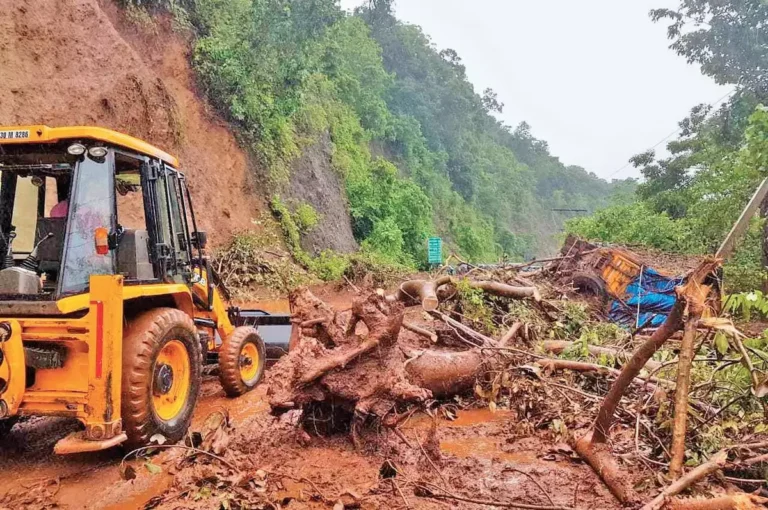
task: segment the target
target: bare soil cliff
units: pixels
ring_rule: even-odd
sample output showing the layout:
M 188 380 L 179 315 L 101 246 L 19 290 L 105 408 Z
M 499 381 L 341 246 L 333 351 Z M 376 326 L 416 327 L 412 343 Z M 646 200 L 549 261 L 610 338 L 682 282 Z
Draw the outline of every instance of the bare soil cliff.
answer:
M 199 222 L 214 244 L 225 243 L 232 233 L 253 227 L 253 221 L 265 207 L 262 196 L 246 155 L 225 123 L 207 107 L 196 89 L 189 58 L 190 46 L 183 36 L 172 31 L 169 23 L 161 23 L 152 31 L 139 30 L 111 0 L 19 0 L 15 2 L 3 1 L 0 10 L 0 125 L 46 124 L 51 126 L 94 125 L 111 128 L 145 140 L 177 156 L 184 172 L 188 175 Z

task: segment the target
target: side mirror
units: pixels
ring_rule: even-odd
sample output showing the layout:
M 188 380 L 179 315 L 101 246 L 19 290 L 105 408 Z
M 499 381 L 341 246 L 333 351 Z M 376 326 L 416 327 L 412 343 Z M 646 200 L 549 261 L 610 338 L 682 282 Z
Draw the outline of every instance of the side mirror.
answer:
M 207 242 L 207 233 L 204 231 L 195 231 L 197 232 L 192 232 L 191 237 L 191 243 L 195 248 L 202 249 L 206 248 Z

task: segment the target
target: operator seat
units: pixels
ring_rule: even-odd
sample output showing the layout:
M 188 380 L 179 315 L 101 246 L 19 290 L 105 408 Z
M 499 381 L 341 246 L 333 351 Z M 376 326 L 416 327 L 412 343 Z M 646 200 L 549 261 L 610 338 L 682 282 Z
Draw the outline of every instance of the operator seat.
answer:
M 38 249 L 39 270 L 48 274 L 51 280 L 56 280 L 58 276 L 65 238 L 66 228 L 66 218 L 38 218 L 35 239 L 35 245 L 42 239 L 50 233 L 54 234 L 51 238 L 41 244 Z

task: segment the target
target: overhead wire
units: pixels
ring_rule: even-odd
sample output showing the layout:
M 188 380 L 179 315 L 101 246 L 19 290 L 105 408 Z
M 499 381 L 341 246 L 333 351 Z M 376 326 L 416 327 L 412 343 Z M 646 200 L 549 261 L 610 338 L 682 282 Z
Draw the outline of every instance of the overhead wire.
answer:
M 648 151 L 655 149 L 670 139 L 681 131 L 683 127 L 679 127 L 655 144 L 647 149 L 645 150 Z M 713 103 L 709 103 L 710 108 L 714 109 L 717 106 L 735 93 L 737 89 L 735 87 Z M 610 178 L 626 169 L 633 164 L 631 160 L 626 163 L 626 164 L 610 174 L 606 177 Z

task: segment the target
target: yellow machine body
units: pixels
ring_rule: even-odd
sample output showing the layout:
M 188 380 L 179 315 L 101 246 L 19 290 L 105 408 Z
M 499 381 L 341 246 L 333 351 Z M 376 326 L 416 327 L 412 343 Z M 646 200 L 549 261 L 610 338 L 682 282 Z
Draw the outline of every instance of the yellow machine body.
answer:
M 205 324 L 197 329 L 210 328 L 208 347 L 215 350 L 214 337 L 225 338 L 236 329 L 230 320 L 227 307 L 217 287 L 211 285 L 205 268 L 196 267 L 191 281 L 126 282 L 121 274 L 91 275 L 87 291 L 53 300 L 0 300 L 0 418 L 19 416 L 58 416 L 75 418 L 84 424 L 86 430 L 61 440 L 56 447 L 57 453 L 71 453 L 104 449 L 125 441 L 121 414 L 123 335 L 126 307 L 141 308 L 143 300 L 151 306 L 174 307 Z M 69 140 L 90 140 L 134 152 L 173 166 L 179 165 L 174 157 L 140 140 L 104 129 L 91 127 L 51 128 L 44 126 L 21 126 L 17 127 L 0 127 L 0 144 L 51 144 Z M 59 350 L 64 361 L 62 366 L 30 370 L 26 358 L 36 347 Z

